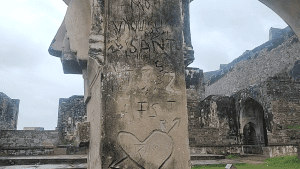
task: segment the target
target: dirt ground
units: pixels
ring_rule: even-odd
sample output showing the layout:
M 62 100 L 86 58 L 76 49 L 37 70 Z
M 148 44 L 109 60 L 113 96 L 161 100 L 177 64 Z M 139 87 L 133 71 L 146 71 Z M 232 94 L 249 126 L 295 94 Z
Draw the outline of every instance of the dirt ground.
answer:
M 260 164 L 267 163 L 263 161 L 268 158 L 267 156 L 259 155 L 248 155 L 250 156 L 241 157 L 240 156 L 238 160 L 244 163 L 255 164 L 255 165 Z

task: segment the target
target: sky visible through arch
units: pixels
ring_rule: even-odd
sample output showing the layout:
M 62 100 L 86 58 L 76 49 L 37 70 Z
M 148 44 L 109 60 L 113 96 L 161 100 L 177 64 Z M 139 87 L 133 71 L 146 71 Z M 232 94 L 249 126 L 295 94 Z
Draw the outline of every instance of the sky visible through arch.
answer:
M 20 99 L 20 108 L 18 122 L 18 130 L 23 129 L 23 127 L 43 127 L 48 130 L 55 129 L 57 123 L 58 103 L 60 98 L 67 98 L 73 95 L 83 95 L 83 80 L 81 75 L 64 75 L 62 69 L 60 59 L 49 55 L 47 50 L 61 23 L 65 14 L 67 7 L 62 0 L 9 0 L 1 2 L 0 11 L 0 43 L 1 47 L 0 52 L 0 91 L 6 94 L 13 99 Z M 210 71 L 218 69 L 220 64 L 226 64 L 242 54 L 246 50 L 250 50 L 263 43 L 268 41 L 270 27 L 283 28 L 287 26 L 283 20 L 272 11 L 258 1 L 252 0 L 194 0 L 191 4 L 191 27 L 192 41 L 195 52 L 195 61 L 189 66 L 197 67 L 206 71 Z

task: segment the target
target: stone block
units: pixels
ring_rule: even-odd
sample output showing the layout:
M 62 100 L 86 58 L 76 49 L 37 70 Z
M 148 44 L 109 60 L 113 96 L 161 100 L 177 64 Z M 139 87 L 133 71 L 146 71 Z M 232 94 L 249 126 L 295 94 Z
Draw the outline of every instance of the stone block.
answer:
M 77 128 L 79 146 L 81 147 L 84 146 L 88 146 L 90 141 L 90 122 L 84 122 L 82 123 L 78 123 Z
M 36 144 L 37 144 L 41 141 L 39 139 L 35 139 L 32 141 Z
M 43 147 L 48 148 L 53 148 L 54 147 L 53 143 L 49 140 L 46 140 L 42 143 Z
M 20 155 L 26 155 L 26 151 L 24 150 L 20 150 Z
M 56 155 L 67 155 L 67 148 L 53 148 L 53 154 Z

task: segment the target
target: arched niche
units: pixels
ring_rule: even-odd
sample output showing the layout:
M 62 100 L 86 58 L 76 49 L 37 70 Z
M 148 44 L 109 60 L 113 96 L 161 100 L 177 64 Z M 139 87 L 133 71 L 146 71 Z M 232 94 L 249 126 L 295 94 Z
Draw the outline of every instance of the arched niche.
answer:
M 245 140 L 244 137 L 245 126 L 247 128 L 252 127 L 255 132 L 256 137 L 255 142 L 256 145 L 267 145 L 268 140 L 267 138 L 267 134 L 264 116 L 264 112 L 263 108 L 258 102 L 251 98 L 247 98 L 242 104 L 242 106 L 240 112 L 240 132 L 243 140 Z M 246 143 L 243 141 L 243 145 L 244 144 Z

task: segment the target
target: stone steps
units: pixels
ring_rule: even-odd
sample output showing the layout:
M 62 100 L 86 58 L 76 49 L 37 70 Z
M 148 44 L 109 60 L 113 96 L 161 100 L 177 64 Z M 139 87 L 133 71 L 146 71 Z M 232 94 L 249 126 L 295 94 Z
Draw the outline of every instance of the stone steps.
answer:
M 73 164 L 68 165 L 70 164 L 49 164 L 45 165 L 21 165 L 5 166 L 1 167 L 0 165 L 0 169 L 87 169 L 87 164 L 77 164 L 71 165 Z
M 225 159 L 225 156 L 224 155 L 208 154 L 190 154 L 191 161 L 192 160 L 214 160 L 221 159 Z

